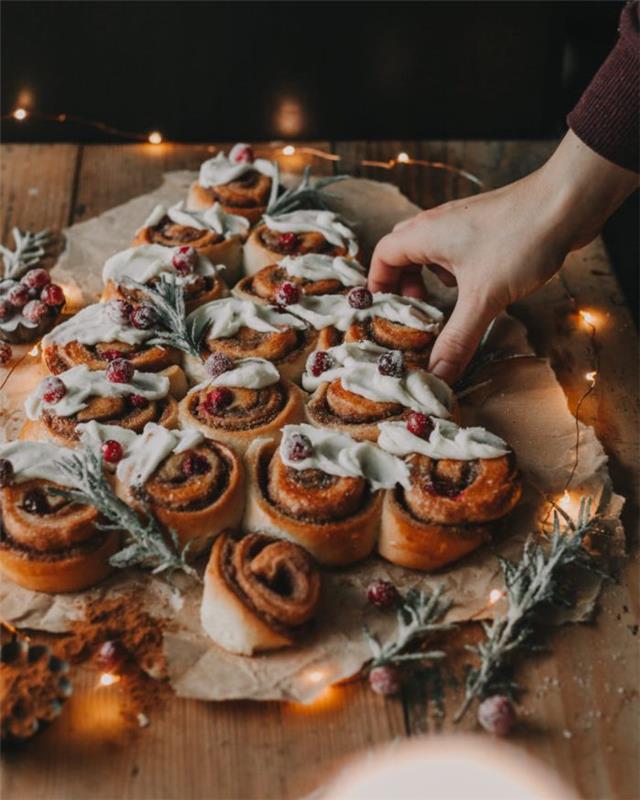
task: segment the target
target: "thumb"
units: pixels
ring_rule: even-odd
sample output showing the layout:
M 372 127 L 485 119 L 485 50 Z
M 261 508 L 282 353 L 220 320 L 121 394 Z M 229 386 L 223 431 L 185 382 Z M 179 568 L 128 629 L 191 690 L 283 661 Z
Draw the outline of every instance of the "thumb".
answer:
M 436 339 L 430 358 L 429 369 L 433 374 L 450 384 L 454 383 L 460 376 L 471 359 L 482 337 L 494 315 L 493 310 L 478 300 L 473 292 L 461 290 L 454 311 L 440 334 Z

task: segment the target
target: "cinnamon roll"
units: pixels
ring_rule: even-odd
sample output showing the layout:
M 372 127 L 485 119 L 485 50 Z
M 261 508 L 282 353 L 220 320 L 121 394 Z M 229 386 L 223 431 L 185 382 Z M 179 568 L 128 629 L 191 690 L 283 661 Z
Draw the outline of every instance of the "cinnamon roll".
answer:
M 365 286 L 366 280 L 363 267 L 356 261 L 340 257 L 310 254 L 296 257 L 284 257 L 277 262 L 264 267 L 257 272 L 242 279 L 232 291 L 235 296 L 261 303 L 274 304 L 297 302 L 302 295 L 320 295 L 343 294 L 354 286 Z
M 189 248 L 195 250 L 198 255 L 206 258 L 214 264 L 225 266 L 225 283 L 234 284 L 241 276 L 243 245 L 249 231 L 250 223 L 245 217 L 225 213 L 218 202 L 204 211 L 190 210 L 182 201 L 168 208 L 157 204 L 136 234 L 131 245 L 136 246 L 154 244 L 169 248 Z
M 173 431 L 149 422 L 143 432 L 128 447 L 124 458 L 118 462 L 116 492 L 127 503 L 149 509 L 167 532 L 176 532 L 182 549 L 189 543 L 190 553 L 200 553 L 209 542 L 224 529 L 238 526 L 242 515 L 244 499 L 244 472 L 241 462 L 232 449 L 220 443 L 205 439 L 199 432 L 192 429 Z
M 141 284 L 155 286 L 158 282 L 162 273 L 170 274 L 183 289 L 186 309 L 189 312 L 205 303 L 228 295 L 228 289 L 218 270 L 207 257 L 199 254 L 193 247 L 187 246 L 171 248 L 156 244 L 151 244 L 130 248 L 115 254 L 106 261 L 103 271 L 103 280 L 105 287 L 102 297 L 102 302 L 117 299 L 125 300 L 132 304 L 139 304 L 145 301 L 144 293 L 126 282 L 130 278 Z
M 65 449 L 51 444 L 31 442 L 12 442 L 0 446 L 0 569 L 5 577 L 30 590 L 55 593 L 80 591 L 94 585 L 106 577 L 112 570 L 108 559 L 120 549 L 120 532 L 100 530 L 98 512 L 94 507 L 70 501 L 56 492 L 73 486 L 63 484 L 65 477 L 58 464 L 65 454 Z
M 188 208 L 204 210 L 218 203 L 224 212 L 246 218 L 252 224 L 256 224 L 266 210 L 270 199 L 277 189 L 273 184 L 276 179 L 276 164 L 264 159 L 255 159 L 252 148 L 245 144 L 237 144 L 231 150 L 228 156 L 221 152 L 201 165 L 198 180 L 191 185 L 187 201 Z
M 227 443 L 242 454 L 255 438 L 264 437 L 279 441 L 282 427 L 286 424 L 304 420 L 304 397 L 300 389 L 292 383 L 281 378 L 274 365 L 263 359 L 245 359 L 234 362 L 223 355 L 215 355 L 207 362 L 212 374 L 209 380 L 191 390 L 181 402 L 179 408 L 179 415 L 182 426 L 195 428 L 207 437 Z
M 79 425 L 93 420 L 105 424 L 118 426 L 137 433 L 141 432 L 148 422 L 155 422 L 167 428 L 176 428 L 178 420 L 178 405 L 171 393 L 171 379 L 165 375 L 134 371 L 125 359 L 115 359 L 105 371 L 90 371 L 86 365 L 80 365 L 56 376 L 45 378 L 25 402 L 27 421 L 21 437 L 35 439 L 51 439 L 58 443 L 72 447 L 76 445 L 80 437 Z
M 245 358 L 262 358 L 270 361 L 277 367 L 283 378 L 299 381 L 307 357 L 319 341 L 318 333 L 297 317 L 278 309 L 257 304 L 236 298 L 225 298 L 202 306 L 188 317 L 187 324 L 195 328 L 205 327 L 200 360 L 190 356 L 185 357 L 185 372 L 194 383 L 206 380 L 207 374 L 204 364 L 213 353 L 222 354 L 233 360 Z
M 410 483 L 385 493 L 378 551 L 387 560 L 405 567 L 427 570 L 436 570 L 465 556 L 490 538 L 493 523 L 504 517 L 514 508 L 521 496 L 521 482 L 513 453 L 503 440 L 480 427 L 460 428 L 454 423 L 421 415 L 415 415 L 406 422 L 389 422 L 380 424 L 379 446 L 392 454 L 405 458 L 410 471 Z
M 247 655 L 292 645 L 307 631 L 318 606 L 320 591 L 320 576 L 312 560 L 301 548 L 290 542 L 279 541 L 260 533 L 251 533 L 235 539 L 230 532 L 225 532 L 215 542 L 205 574 L 201 613 L 202 627 L 218 645 L 232 653 Z
M 340 219 L 338 215 L 328 210 L 297 210 L 275 216 L 264 215 L 262 224 L 255 228 L 247 241 L 244 254 L 245 272 L 249 275 L 253 275 L 266 266 L 274 264 L 287 256 L 293 257 L 311 254 L 325 255 L 332 258 L 339 257 L 358 258 L 361 254 L 355 235 Z
M 0 281 L 0 341 L 12 344 L 30 343 L 40 338 L 51 329 L 59 318 L 65 304 L 65 296 L 61 287 L 53 283 L 47 270 L 37 267 L 26 272 L 19 281 L 8 278 Z
M 455 410 L 455 400 L 451 389 L 437 377 L 421 370 L 406 368 L 402 352 L 389 350 L 367 342 L 351 344 L 344 344 L 311 354 L 302 381 L 303 388 L 314 392 L 307 406 L 308 417 L 315 425 L 340 430 L 360 440 L 376 441 L 378 436 L 377 424 L 381 421 L 405 418 L 413 411 L 449 418 Z
M 92 370 L 104 370 L 114 358 L 126 358 L 134 369 L 147 372 L 156 372 L 181 362 L 181 353 L 173 348 L 147 343 L 155 335 L 152 327 L 140 327 L 140 321 L 135 326 L 131 321 L 132 307 L 125 301 L 114 300 L 107 303 L 100 303 L 88 306 L 47 334 L 42 341 L 42 358 L 49 371 L 55 375 L 82 364 Z
M 247 450 L 248 494 L 243 527 L 291 540 L 305 548 L 322 564 L 338 566 L 349 564 L 365 558 L 373 549 L 379 526 L 382 499 L 380 489 L 394 486 L 397 481 L 406 481 L 407 469 L 403 462 L 369 443 L 357 443 L 346 435 L 318 429 L 306 424 L 285 426 L 280 447 L 273 442 L 258 440 Z

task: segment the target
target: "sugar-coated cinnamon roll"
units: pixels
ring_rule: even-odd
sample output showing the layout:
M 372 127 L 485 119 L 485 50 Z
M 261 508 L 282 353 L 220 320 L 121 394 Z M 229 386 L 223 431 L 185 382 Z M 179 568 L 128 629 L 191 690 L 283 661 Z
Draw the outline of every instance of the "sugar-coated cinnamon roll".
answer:
M 74 486 L 62 485 L 65 477 L 59 467 L 60 459 L 64 458 L 65 449 L 51 444 L 31 442 L 11 442 L 0 446 L 0 569 L 4 575 L 23 587 L 40 592 L 73 592 L 88 588 L 105 578 L 112 570 L 108 559 L 120 548 L 120 532 L 99 530 L 99 512 L 93 507 L 70 501 L 54 492 Z
M 65 297 L 62 287 L 52 283 L 48 271 L 42 268 L 27 270 L 19 281 L 9 278 L 0 281 L 0 342 L 7 342 L 13 344 L 29 343 L 39 339 L 52 328 L 58 319 L 65 304 Z
M 93 370 L 105 370 L 113 358 L 126 358 L 134 369 L 147 372 L 157 372 L 180 362 L 181 356 L 179 351 L 165 346 L 148 344 L 148 340 L 154 336 L 154 331 L 143 315 L 133 314 L 136 325 L 131 322 L 131 315 L 135 310 L 125 301 L 114 300 L 107 303 L 100 303 L 88 306 L 63 323 L 59 325 L 42 339 L 42 358 L 49 371 L 55 375 L 78 365 L 84 365 Z
M 418 369 L 407 369 L 401 351 L 392 351 L 367 342 L 350 344 L 344 344 L 310 354 L 302 381 L 304 389 L 314 392 L 307 406 L 308 417 L 316 425 L 340 430 L 360 440 L 376 441 L 378 437 L 378 421 L 406 418 L 413 411 L 447 418 L 455 412 L 455 399 L 449 387 L 435 376 Z
M 273 182 L 276 176 L 276 168 L 274 163 L 264 159 L 255 159 L 252 148 L 245 144 L 238 144 L 233 147 L 228 156 L 221 152 L 201 165 L 198 179 L 190 187 L 187 204 L 190 209 L 204 210 L 218 203 L 224 212 L 247 218 L 251 224 L 257 223 L 266 210 L 273 190 Z
M 281 258 L 278 262 L 264 267 L 257 272 L 242 279 L 232 291 L 235 296 L 261 303 L 272 304 L 289 304 L 297 301 L 303 295 L 320 295 L 343 294 L 354 286 L 365 286 L 366 280 L 363 267 L 356 261 L 340 257 L 310 254 L 302 256 Z
M 262 224 L 255 228 L 247 241 L 244 254 L 245 272 L 249 275 L 253 275 L 266 266 L 274 264 L 287 256 L 301 256 L 309 254 L 321 254 L 332 258 L 336 257 L 357 258 L 360 254 L 360 249 L 354 233 L 342 222 L 336 213 L 326 210 L 298 210 L 274 216 L 264 215 Z
M 387 492 L 383 507 L 381 533 L 378 548 L 381 555 L 394 563 L 416 569 L 435 570 L 455 561 L 473 551 L 490 537 L 492 524 L 508 514 L 517 503 L 521 495 L 521 483 L 514 456 L 503 440 L 481 428 L 460 428 L 455 423 L 415 414 L 406 422 L 387 422 L 380 425 L 379 446 L 391 453 L 405 458 L 410 471 L 410 483 Z
M 381 506 L 381 487 L 393 487 L 397 481 L 406 481 L 407 469 L 403 462 L 369 443 L 358 443 L 343 434 L 318 429 L 306 424 L 286 426 L 279 448 L 274 442 L 255 441 L 247 451 L 248 493 L 243 527 L 248 530 L 259 530 L 274 536 L 290 539 L 305 548 L 322 564 L 341 566 L 363 559 L 372 551 L 378 531 Z
M 183 288 L 186 310 L 190 312 L 202 304 L 228 295 L 228 288 L 222 276 L 223 271 L 214 266 L 208 258 L 198 253 L 194 248 L 187 246 L 171 248 L 156 244 L 150 244 L 130 248 L 115 254 L 106 261 L 103 270 L 103 280 L 105 287 L 102 297 L 102 302 L 119 299 L 127 301 L 132 304 L 139 304 L 145 301 L 144 293 L 126 282 L 131 279 L 138 283 L 154 287 L 163 273 L 171 275 Z
M 182 548 L 189 544 L 190 553 L 200 553 L 210 541 L 224 529 L 237 526 L 242 518 L 244 498 L 244 472 L 241 461 L 232 449 L 219 442 L 207 440 L 196 429 L 170 430 L 149 422 L 141 435 L 128 445 L 124 456 L 117 466 L 117 494 L 134 507 L 139 505 L 150 510 L 166 531 L 176 532 Z
M 234 362 L 222 355 L 212 357 L 208 363 L 211 373 L 209 380 L 191 390 L 181 402 L 178 410 L 182 426 L 195 428 L 208 437 L 231 445 L 239 452 L 243 453 L 252 441 L 260 436 L 279 441 L 282 426 L 304 420 L 304 397 L 302 391 L 289 381 L 282 379 L 274 365 L 263 359 L 245 359 Z
M 293 543 L 274 539 L 261 533 L 251 533 L 237 539 L 229 532 L 225 532 L 215 542 L 205 574 L 201 613 L 202 626 L 209 636 L 220 646 L 233 653 L 247 655 L 292 645 L 306 632 L 317 609 L 320 593 L 320 576 L 312 560 L 304 550 Z
M 172 395 L 171 379 L 165 375 L 137 372 L 124 359 L 116 359 L 110 363 L 106 371 L 91 371 L 83 364 L 54 377 L 45 378 L 25 402 L 27 422 L 21 434 L 23 438 L 40 439 L 51 439 L 57 443 L 73 447 L 80 438 L 79 424 L 95 421 L 124 428 L 137 433 L 141 432 L 148 422 L 155 422 L 167 428 L 177 427 L 179 406 Z

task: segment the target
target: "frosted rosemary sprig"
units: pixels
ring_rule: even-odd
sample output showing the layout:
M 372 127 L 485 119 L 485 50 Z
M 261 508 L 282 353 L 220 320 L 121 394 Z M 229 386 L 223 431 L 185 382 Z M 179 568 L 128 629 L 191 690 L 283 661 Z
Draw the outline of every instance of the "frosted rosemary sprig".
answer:
M 402 599 L 402 603 L 397 612 L 397 623 L 395 632 L 385 643 L 381 643 L 365 626 L 364 634 L 372 653 L 371 668 L 390 664 L 411 661 L 442 659 L 447 654 L 438 650 L 407 653 L 403 651 L 420 636 L 431 633 L 449 630 L 456 627 L 452 624 L 439 622 L 451 606 L 451 601 L 442 599 L 443 587 L 439 586 L 431 595 L 412 588 Z
M 516 563 L 504 558 L 499 558 L 508 598 L 508 608 L 505 614 L 483 625 L 486 638 L 478 645 L 466 647 L 479 656 L 479 666 L 470 670 L 467 676 L 464 701 L 454 718 L 456 722 L 462 718 L 474 699 L 498 692 L 512 693 L 518 687 L 504 672 L 518 651 L 534 649 L 529 642 L 536 629 L 535 614 L 543 605 L 569 607 L 573 604 L 561 590 L 560 579 L 566 567 L 573 566 L 604 576 L 595 559 L 584 547 L 585 537 L 597 529 L 597 518 L 590 515 L 591 499 L 581 497 L 579 514 L 575 524 L 563 513 L 564 525 L 558 512 L 554 511 L 551 533 L 538 532 L 527 540 L 520 561 Z
M 328 206 L 325 199 L 329 194 L 322 191 L 325 187 L 348 178 L 348 175 L 341 175 L 322 178 L 311 184 L 311 169 L 307 166 L 304 171 L 302 178 L 298 186 L 285 190 L 279 197 L 277 193 L 279 174 L 279 170 L 276 164 L 276 170 L 272 185 L 272 191 L 266 213 L 270 216 L 277 216 L 303 208 L 328 210 Z
M 47 228 L 35 233 L 27 231 L 23 232 L 15 226 L 12 230 L 15 248 L 12 250 L 0 244 L 0 251 L 4 264 L 4 279 L 17 279 L 36 265 L 45 254 L 47 245 L 51 242 L 51 237 Z

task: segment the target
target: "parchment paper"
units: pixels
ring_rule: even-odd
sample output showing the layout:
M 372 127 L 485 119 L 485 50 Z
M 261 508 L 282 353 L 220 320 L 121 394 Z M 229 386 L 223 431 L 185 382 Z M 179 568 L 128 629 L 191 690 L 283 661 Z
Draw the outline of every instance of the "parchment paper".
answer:
M 495 325 L 487 348 L 528 357 L 501 361 L 485 368 L 477 381 L 490 381 L 465 397 L 462 404 L 464 422 L 482 424 L 512 444 L 525 479 L 524 499 L 492 544 L 440 574 L 426 575 L 390 565 L 375 556 L 355 567 L 325 572 L 322 604 L 314 631 L 299 647 L 252 658 L 230 655 L 213 644 L 201 630 L 199 619 L 200 585 L 181 576 L 172 587 L 160 579 L 133 572 L 121 573 L 90 592 L 57 597 L 26 591 L 5 579 L 0 587 L 0 616 L 20 626 L 62 633 L 81 615 L 87 598 L 139 589 L 149 612 L 165 621 L 164 648 L 172 685 L 179 696 L 211 700 L 242 698 L 258 700 L 292 699 L 309 702 L 330 684 L 357 673 L 371 655 L 361 633 L 365 623 L 382 639 L 390 635 L 395 623 L 392 616 L 373 610 L 366 602 L 366 585 L 375 577 L 389 578 L 403 591 L 414 585 L 428 591 L 442 583 L 455 602 L 447 617 L 453 621 L 489 618 L 502 608 L 502 602 L 489 603 L 491 589 L 503 589 L 495 553 L 517 558 L 526 536 L 549 512 L 545 497 L 557 498 L 564 488 L 575 460 L 576 423 L 549 363 L 534 356 L 521 324 L 504 314 Z M 66 230 L 67 248 L 55 269 L 56 280 L 82 288 L 85 302 L 94 302 L 101 292 L 101 265 L 110 254 L 128 246 L 137 227 L 156 203 L 173 203 L 183 198 L 194 174 L 188 172 L 169 173 L 159 189 Z M 354 179 L 332 186 L 336 207 L 357 224 L 359 236 L 367 250 L 398 221 L 414 214 L 418 209 L 391 184 Z M 592 428 L 580 425 L 580 456 L 570 488 L 573 494 L 589 493 L 604 515 L 617 553 L 622 552 L 624 538 L 619 516 L 624 500 L 613 492 L 604 452 Z M 27 356 L 11 377 L 0 398 L 0 439 L 14 437 L 22 421 L 21 401 L 42 375 L 37 357 Z M 557 623 L 587 619 L 592 613 L 602 582 L 591 578 L 582 584 L 576 607 L 553 620 Z M 433 278 L 431 288 L 443 303 L 452 303 L 454 295 Z

